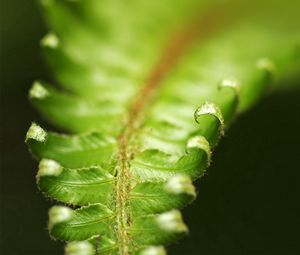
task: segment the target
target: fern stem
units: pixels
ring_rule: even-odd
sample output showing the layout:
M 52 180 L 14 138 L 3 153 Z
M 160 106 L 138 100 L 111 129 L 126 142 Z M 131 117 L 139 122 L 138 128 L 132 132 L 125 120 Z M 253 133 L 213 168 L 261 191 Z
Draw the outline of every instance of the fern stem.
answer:
M 130 172 L 128 163 L 131 153 L 129 146 L 129 142 L 138 127 L 137 124 L 141 113 L 147 104 L 151 101 L 152 95 L 161 80 L 167 73 L 169 69 L 176 61 L 185 44 L 182 35 L 175 41 L 171 40 L 172 43 L 166 49 L 166 50 L 158 64 L 151 73 L 146 83 L 137 95 L 137 100 L 132 104 L 125 130 L 119 137 L 119 168 L 117 173 L 116 192 L 117 225 L 117 236 L 119 247 L 119 255 L 126 255 L 130 254 L 129 250 L 130 242 L 130 238 L 128 230 L 130 226 L 130 210 L 128 210 L 128 195 L 131 189 L 130 184 Z
M 130 146 L 130 142 L 135 139 L 133 137 L 140 125 L 141 114 L 144 110 L 152 101 L 153 95 L 158 88 L 164 78 L 174 66 L 190 45 L 199 35 L 199 34 L 195 27 L 200 27 L 201 36 L 209 34 L 212 30 L 216 28 L 216 23 L 207 25 L 207 22 L 214 22 L 213 16 L 211 12 L 207 12 L 208 16 L 204 15 L 204 20 L 194 19 L 183 27 L 185 28 L 173 34 L 168 40 L 159 60 L 150 73 L 146 80 L 145 84 L 137 94 L 136 99 L 132 104 L 128 113 L 128 115 L 126 127 L 119 137 L 119 162 L 117 171 L 116 192 L 117 233 L 117 237 L 120 255 L 126 255 L 131 254 L 130 249 L 130 242 L 131 238 L 128 230 L 129 230 L 131 221 L 130 210 L 128 202 L 128 195 L 131 189 L 130 182 L 131 178 L 129 162 L 133 154 L 133 151 Z

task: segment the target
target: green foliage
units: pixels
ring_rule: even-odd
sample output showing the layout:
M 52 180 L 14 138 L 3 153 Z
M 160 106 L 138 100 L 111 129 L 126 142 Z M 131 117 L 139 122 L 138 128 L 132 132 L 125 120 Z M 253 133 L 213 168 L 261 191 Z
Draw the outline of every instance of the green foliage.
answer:
M 66 248 L 66 255 L 119 254 L 166 254 L 163 247 L 186 234 L 188 230 L 178 210 L 191 202 L 197 196 L 192 181 L 202 176 L 210 162 L 211 151 L 236 113 L 245 110 L 258 100 L 269 85 L 275 85 L 299 65 L 299 56 L 296 51 L 300 36 L 292 25 L 288 34 L 279 28 L 273 29 L 268 22 L 263 5 L 253 2 L 251 6 L 261 7 L 256 12 L 233 1 L 216 3 L 172 0 L 154 1 L 129 1 L 93 0 L 79 1 L 43 0 L 41 6 L 51 31 L 41 42 L 47 60 L 55 75 L 59 89 L 40 81 L 34 83 L 29 93 L 32 103 L 50 122 L 70 133 L 63 135 L 46 131 L 34 123 L 27 133 L 26 141 L 31 151 L 40 161 L 37 177 L 38 186 L 46 196 L 66 204 L 52 207 L 49 212 L 49 232 L 53 238 L 68 242 Z M 274 5 L 274 16 L 281 12 L 280 6 Z M 289 20 L 293 20 L 293 12 L 291 7 Z M 226 15 L 217 16 L 221 9 Z M 191 22 L 193 12 L 197 18 Z M 234 14 L 238 9 L 241 15 Z

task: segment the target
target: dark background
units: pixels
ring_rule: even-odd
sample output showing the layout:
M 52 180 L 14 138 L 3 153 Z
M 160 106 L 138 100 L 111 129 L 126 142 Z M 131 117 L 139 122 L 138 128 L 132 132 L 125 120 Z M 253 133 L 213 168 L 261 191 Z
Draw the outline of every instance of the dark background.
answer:
M 190 228 L 190 235 L 178 244 L 170 247 L 170 254 L 280 254 L 285 255 L 300 254 L 300 169 L 299 165 L 300 155 L 300 118 L 299 114 L 300 104 L 300 89 L 269 96 L 250 111 L 239 118 L 227 133 L 215 153 L 213 163 L 206 176 L 197 183 L 199 194 L 197 201 L 184 210 L 185 220 Z M 47 212 L 52 203 L 44 198 L 37 189 L 35 182 L 37 164 L 30 156 L 23 141 L 27 130 L 33 120 L 43 124 L 43 120 L 37 115 L 27 100 L 27 92 L 33 80 L 37 78 L 47 79 L 48 75 L 39 52 L 39 39 L 45 34 L 46 30 L 33 0 L 0 0 L 1 36 L 1 151 L 1 222 L 0 255 L 56 255 L 63 254 L 62 243 L 51 241 L 46 230 Z

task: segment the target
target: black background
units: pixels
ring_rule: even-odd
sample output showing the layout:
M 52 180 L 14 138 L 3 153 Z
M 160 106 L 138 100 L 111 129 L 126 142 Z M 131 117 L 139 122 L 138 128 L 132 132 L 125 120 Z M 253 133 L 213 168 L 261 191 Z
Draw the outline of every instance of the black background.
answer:
M 238 118 L 219 145 L 207 175 L 197 183 L 198 193 L 198 200 L 184 210 L 185 220 L 190 228 L 190 235 L 169 248 L 170 254 L 300 254 L 300 118 L 299 114 L 300 104 L 300 89 L 272 95 L 266 98 L 250 111 Z M 30 156 L 23 141 L 27 130 L 33 120 L 45 125 L 43 121 L 33 109 L 27 99 L 27 92 L 33 80 L 38 78 L 47 79 L 48 75 L 39 52 L 39 40 L 46 32 L 34 0 L 1 0 L 0 16 L 1 22 L 1 159 L 1 221 L 0 254 L 5 255 L 54 255 L 64 254 L 61 243 L 50 240 L 46 229 L 47 211 L 52 203 L 44 198 L 37 189 L 35 182 L 37 164 Z

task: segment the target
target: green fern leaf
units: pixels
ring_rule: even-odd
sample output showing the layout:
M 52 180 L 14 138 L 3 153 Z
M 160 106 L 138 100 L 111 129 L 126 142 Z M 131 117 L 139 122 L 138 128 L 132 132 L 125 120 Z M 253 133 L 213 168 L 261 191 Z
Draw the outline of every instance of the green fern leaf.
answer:
M 83 1 L 41 0 L 41 8 L 51 31 L 40 42 L 59 88 L 40 81 L 35 82 L 29 92 L 31 102 L 50 122 L 68 133 L 64 135 L 47 131 L 35 123 L 28 130 L 26 140 L 31 152 L 40 160 L 37 182 L 40 189 L 46 196 L 66 204 L 52 207 L 49 212 L 49 233 L 54 238 L 67 242 L 66 255 L 128 254 L 157 255 L 166 254 L 163 246 L 175 241 L 189 232 L 178 210 L 194 200 L 196 192 L 192 182 L 203 175 L 211 160 L 211 152 L 236 114 L 250 108 L 272 84 L 273 89 L 279 82 L 299 69 L 299 31 L 295 23 L 297 19 L 296 4 L 285 7 L 289 17 L 282 15 L 283 4 L 272 1 L 272 16 L 282 20 L 270 24 L 266 14 L 271 2 L 261 3 L 257 1 L 242 4 L 237 1 L 204 1 L 200 4 L 195 0 L 187 1 L 173 0 L 151 1 L 87 0 Z M 286 24 L 282 29 L 280 22 Z

